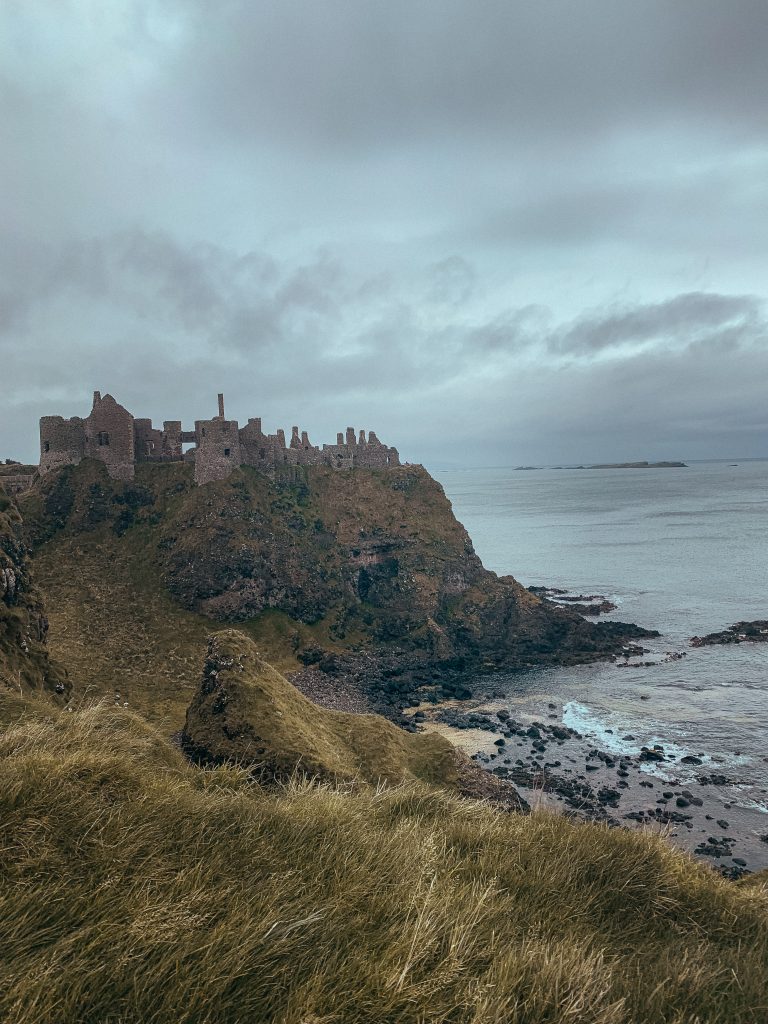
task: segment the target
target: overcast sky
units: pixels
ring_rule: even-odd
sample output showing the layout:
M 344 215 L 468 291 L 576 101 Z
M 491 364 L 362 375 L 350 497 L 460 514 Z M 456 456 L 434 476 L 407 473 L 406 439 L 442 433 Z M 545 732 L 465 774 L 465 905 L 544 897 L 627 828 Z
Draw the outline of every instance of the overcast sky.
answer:
M 230 416 L 261 415 L 268 430 L 298 423 L 318 444 L 349 425 L 374 429 L 408 459 L 432 466 L 768 455 L 768 2 L 759 0 L 108 0 L 0 0 L 0 383 L 0 456 L 37 460 L 37 419 L 41 414 L 86 415 L 93 389 L 111 392 L 136 415 L 191 421 L 215 413 L 216 392 L 225 391 Z

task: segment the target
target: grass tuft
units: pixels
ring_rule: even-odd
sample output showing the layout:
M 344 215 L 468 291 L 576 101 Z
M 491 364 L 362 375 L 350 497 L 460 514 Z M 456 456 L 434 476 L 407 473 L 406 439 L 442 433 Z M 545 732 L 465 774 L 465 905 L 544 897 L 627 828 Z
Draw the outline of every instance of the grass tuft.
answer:
M 768 884 L 732 885 L 652 835 L 576 824 L 560 817 L 506 815 L 421 785 L 340 789 L 296 778 L 284 786 L 261 790 L 242 769 L 228 765 L 203 770 L 190 765 L 153 728 L 125 709 L 102 705 L 67 713 L 2 693 L 0 711 L 6 727 L 0 738 L 0 915 L 4 924 L 0 960 L 0 1019 L 6 1024 L 232 1024 L 267 1021 L 283 1024 L 444 1024 L 583 1024 L 710 1024 L 758 1024 L 768 1017 Z

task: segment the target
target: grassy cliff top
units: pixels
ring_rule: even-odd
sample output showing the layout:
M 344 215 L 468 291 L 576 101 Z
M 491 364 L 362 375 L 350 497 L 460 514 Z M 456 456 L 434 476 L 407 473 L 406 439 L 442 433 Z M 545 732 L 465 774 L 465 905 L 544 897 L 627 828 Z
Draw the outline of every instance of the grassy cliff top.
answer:
M 276 1020 L 284 1024 L 471 1024 L 583 1024 L 756 1024 L 764 1019 L 768 939 L 768 883 L 758 878 L 735 886 L 670 847 L 658 835 L 576 824 L 559 816 L 502 814 L 421 785 L 349 792 L 299 782 L 266 790 L 254 785 L 247 771 L 227 765 L 205 770 L 190 765 L 150 725 L 126 710 L 102 705 L 66 713 L 0 692 L 0 837 L 4 932 L 0 955 L 0 1019 L 17 1024 L 57 1024 L 113 1020 L 131 1024 L 226 1024 Z

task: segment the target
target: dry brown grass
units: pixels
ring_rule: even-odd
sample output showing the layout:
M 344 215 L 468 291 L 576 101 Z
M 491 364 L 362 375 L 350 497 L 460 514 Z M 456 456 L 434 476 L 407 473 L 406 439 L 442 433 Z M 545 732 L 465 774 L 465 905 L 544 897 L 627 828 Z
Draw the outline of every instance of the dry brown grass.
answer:
M 206 762 L 232 761 L 253 766 L 270 776 L 285 779 L 300 769 L 307 775 L 334 782 L 399 783 L 413 780 L 457 789 L 456 751 L 446 739 L 435 734 L 411 734 L 377 714 L 361 715 L 326 709 L 313 704 L 261 656 L 256 644 L 239 629 L 220 630 L 209 638 L 204 680 L 187 712 L 184 734 L 185 746 Z
M 768 885 L 731 885 L 653 836 L 575 824 L 558 817 L 504 815 L 427 788 L 364 789 L 348 794 L 297 780 L 284 789 L 260 790 L 243 770 L 228 766 L 205 771 L 187 765 L 153 728 L 129 712 L 107 706 L 37 715 L 34 704 L 5 693 L 0 752 L 1 903 L 0 1018 L 5 1024 L 249 1024 L 268 1021 L 283 1024 L 500 1024 L 762 1024 L 768 1016 Z

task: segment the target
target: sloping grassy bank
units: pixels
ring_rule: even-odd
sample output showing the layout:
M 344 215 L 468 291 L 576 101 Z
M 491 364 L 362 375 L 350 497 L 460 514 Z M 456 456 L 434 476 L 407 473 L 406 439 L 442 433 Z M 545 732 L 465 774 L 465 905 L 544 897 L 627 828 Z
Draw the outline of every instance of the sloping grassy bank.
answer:
M 570 1022 L 577 1024 L 763 1022 L 768 1012 L 768 886 L 734 886 L 670 848 L 658 837 L 571 823 L 561 817 L 505 815 L 418 785 L 388 790 L 365 787 L 347 793 L 297 782 L 285 788 L 259 789 L 244 771 L 227 765 L 206 771 L 190 765 L 151 726 L 126 710 L 105 706 L 65 713 L 3 692 L 0 739 L 0 866 L 3 936 L 0 948 L 0 1019 L 6 1024 L 62 1024 L 112 1021 L 127 1024 L 279 1024 Z
M 324 709 L 313 704 L 261 657 L 258 648 L 242 631 L 223 630 L 209 637 L 202 682 L 188 710 L 182 739 L 186 751 L 195 759 L 210 763 L 232 762 L 257 766 L 261 774 L 284 780 L 300 768 L 303 773 L 324 781 L 343 782 L 396 783 L 414 781 L 452 786 L 457 782 L 456 751 L 446 739 L 431 733 L 409 734 L 378 715 L 358 715 Z

